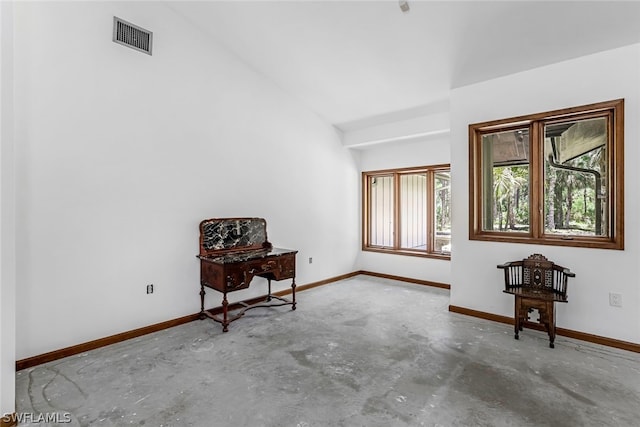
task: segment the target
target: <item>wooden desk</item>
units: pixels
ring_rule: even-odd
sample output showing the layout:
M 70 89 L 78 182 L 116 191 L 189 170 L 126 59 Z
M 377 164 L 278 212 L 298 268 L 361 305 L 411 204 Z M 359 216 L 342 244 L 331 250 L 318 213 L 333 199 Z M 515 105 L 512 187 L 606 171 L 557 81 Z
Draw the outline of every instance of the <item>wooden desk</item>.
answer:
M 227 332 L 229 324 L 243 316 L 246 311 L 253 308 L 287 305 L 292 305 L 292 310 L 296 310 L 295 291 L 295 255 L 299 251 L 272 247 L 266 236 L 266 221 L 261 218 L 215 218 L 202 221 L 200 225 L 200 254 L 196 257 L 200 258 L 201 288 L 200 294 L 201 304 L 200 319 L 207 317 L 222 324 L 223 332 Z M 244 308 L 229 317 L 227 293 L 248 288 L 254 276 L 266 278 L 268 282 L 268 292 L 264 302 L 252 305 L 240 303 Z M 222 308 L 222 317 L 210 313 L 204 309 L 205 286 L 223 293 Z M 271 290 L 271 280 L 279 280 L 292 279 L 292 300 L 272 295 Z

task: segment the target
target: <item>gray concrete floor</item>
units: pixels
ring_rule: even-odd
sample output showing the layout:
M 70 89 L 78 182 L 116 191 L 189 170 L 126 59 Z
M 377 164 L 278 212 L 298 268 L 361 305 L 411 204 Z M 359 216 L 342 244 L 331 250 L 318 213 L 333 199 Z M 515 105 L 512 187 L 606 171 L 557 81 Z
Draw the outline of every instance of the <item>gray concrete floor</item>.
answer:
M 220 325 L 206 319 L 17 372 L 17 413 L 58 414 L 68 424 L 26 423 L 22 425 L 124 426 L 336 426 L 640 426 L 640 355 L 558 336 L 555 349 L 549 349 L 546 333 L 524 329 L 519 342 L 513 339 L 512 327 L 448 312 L 448 291 L 365 276 L 359 276 L 299 293 L 296 312 L 287 307 L 251 309 L 223 335 Z

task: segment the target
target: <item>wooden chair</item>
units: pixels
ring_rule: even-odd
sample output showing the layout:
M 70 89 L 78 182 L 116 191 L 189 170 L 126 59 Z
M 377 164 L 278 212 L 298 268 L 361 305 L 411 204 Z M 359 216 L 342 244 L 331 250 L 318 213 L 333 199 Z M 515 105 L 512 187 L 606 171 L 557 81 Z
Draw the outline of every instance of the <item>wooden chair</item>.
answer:
M 505 286 L 504 292 L 515 296 L 514 324 L 515 334 L 515 339 L 519 339 L 519 332 L 523 330 L 523 326 L 533 326 L 542 325 L 548 333 L 550 341 L 549 347 L 554 348 L 554 343 L 556 330 L 554 304 L 558 302 L 567 303 L 567 286 L 568 278 L 576 276 L 569 269 L 555 264 L 540 254 L 534 254 L 520 261 L 514 261 L 499 265 L 496 267 L 504 270 Z M 539 314 L 539 318 L 537 324 L 529 319 L 529 314 L 536 308 Z

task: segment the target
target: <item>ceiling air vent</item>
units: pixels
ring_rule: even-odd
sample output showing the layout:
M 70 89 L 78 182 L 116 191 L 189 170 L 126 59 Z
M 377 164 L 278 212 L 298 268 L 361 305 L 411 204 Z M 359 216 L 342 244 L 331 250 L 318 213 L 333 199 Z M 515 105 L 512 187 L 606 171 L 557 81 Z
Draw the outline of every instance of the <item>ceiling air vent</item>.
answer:
M 114 16 L 113 41 L 117 43 L 151 55 L 152 53 L 152 39 L 153 33 L 140 27 Z

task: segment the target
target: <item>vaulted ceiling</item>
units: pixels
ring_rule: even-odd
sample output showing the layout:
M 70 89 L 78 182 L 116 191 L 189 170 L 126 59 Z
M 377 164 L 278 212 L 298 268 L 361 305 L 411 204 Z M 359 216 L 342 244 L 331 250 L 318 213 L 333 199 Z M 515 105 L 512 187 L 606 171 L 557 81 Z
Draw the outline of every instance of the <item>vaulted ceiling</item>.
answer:
M 446 108 L 450 89 L 609 49 L 640 42 L 640 1 L 454 1 L 409 0 L 410 12 L 402 13 L 397 0 L 374 1 L 168 1 L 168 6 L 192 22 L 244 62 L 339 128 L 348 129 L 368 121 L 415 116 L 430 110 Z M 611 70 L 611 78 L 615 78 L 615 70 Z

